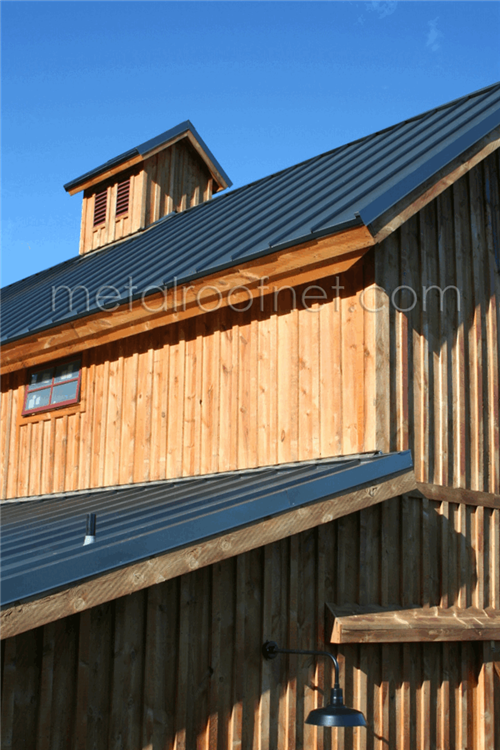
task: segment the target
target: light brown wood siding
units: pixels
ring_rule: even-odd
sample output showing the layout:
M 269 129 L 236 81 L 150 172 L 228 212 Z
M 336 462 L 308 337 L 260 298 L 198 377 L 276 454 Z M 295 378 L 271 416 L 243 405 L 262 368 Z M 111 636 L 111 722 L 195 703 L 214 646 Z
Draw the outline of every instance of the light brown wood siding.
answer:
M 176 142 L 172 146 L 149 157 L 133 167 L 118 173 L 112 177 L 85 190 L 83 196 L 80 244 L 80 254 L 86 253 L 123 238 L 146 227 L 174 210 L 179 212 L 210 199 L 212 195 L 212 178 L 208 169 L 189 142 L 185 140 Z M 127 212 L 116 217 L 115 212 L 118 183 L 130 176 L 130 188 L 129 207 Z M 107 188 L 107 207 L 106 222 L 93 227 L 95 194 Z
M 80 255 L 120 239 L 137 231 L 144 226 L 144 212 L 142 208 L 143 198 L 143 191 L 145 187 L 145 176 L 142 164 L 136 166 L 106 181 L 84 191 L 82 207 L 82 216 L 80 242 Z M 128 211 L 120 216 L 115 216 L 118 183 L 129 177 L 130 187 Z M 104 223 L 94 226 L 94 210 L 96 194 L 100 193 L 104 188 L 107 192 L 107 209 Z
M 2 387 L 2 424 L 4 452 L 2 483 L 3 498 L 34 495 L 208 473 L 373 450 L 375 446 L 375 411 L 374 404 L 375 358 L 372 333 L 372 316 L 361 308 L 359 297 L 364 286 L 373 281 L 370 257 L 339 277 L 341 288 L 337 298 L 336 276 L 321 281 L 327 299 L 305 310 L 300 299 L 307 286 L 287 289 L 255 301 L 247 312 L 236 312 L 227 308 L 84 352 L 81 406 L 25 418 L 19 416 L 27 377 L 26 370 L 4 377 Z
M 2 642 L 3 670 L 2 748 L 122 748 L 126 750 L 170 748 L 287 750 L 291 748 L 350 750 L 427 750 L 492 750 L 500 745 L 500 642 L 369 644 L 332 647 L 325 643 L 325 602 L 387 605 L 500 606 L 500 511 L 427 501 L 403 496 L 289 538 L 218 563 Z M 260 646 L 268 638 L 285 647 L 311 649 L 326 647 L 338 655 L 346 703 L 365 712 L 369 729 L 322 730 L 303 724 L 309 711 L 322 703 L 331 683 L 330 665 L 324 660 L 292 655 L 264 663 Z
M 211 198 L 211 187 L 212 179 L 208 169 L 187 140 L 183 140 L 175 143 L 169 148 L 150 157 L 143 163 L 147 174 L 147 190 L 145 226 L 150 224 L 174 210 L 179 212 Z
M 500 265 L 499 153 L 498 149 L 409 220 L 375 249 L 376 283 L 384 292 L 377 295 L 377 303 L 385 308 L 376 315 L 377 351 L 387 353 L 377 361 L 377 446 L 383 450 L 411 449 L 414 457 L 417 481 L 500 494 L 499 410 L 500 344 Z M 401 308 L 415 307 L 407 312 L 399 312 L 391 301 L 395 289 L 403 285 L 414 289 L 415 295 L 407 289 L 394 293 L 394 303 Z M 442 306 L 439 289 L 423 290 L 434 286 L 444 290 Z

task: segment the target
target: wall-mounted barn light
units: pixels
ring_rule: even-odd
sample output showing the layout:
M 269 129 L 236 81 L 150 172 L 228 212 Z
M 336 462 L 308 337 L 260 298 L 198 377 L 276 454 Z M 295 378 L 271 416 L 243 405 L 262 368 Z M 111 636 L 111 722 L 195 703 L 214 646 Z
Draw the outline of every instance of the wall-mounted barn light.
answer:
M 275 642 L 267 641 L 263 644 L 262 652 L 265 659 L 274 659 L 279 654 L 290 654 L 324 656 L 331 658 L 335 669 L 335 683 L 331 691 L 330 703 L 322 708 L 318 708 L 311 711 L 306 719 L 306 723 L 325 727 L 343 727 L 366 726 L 366 720 L 361 712 L 344 706 L 342 689 L 339 684 L 339 668 L 337 660 L 331 653 L 324 651 L 317 651 L 286 649 L 279 648 Z

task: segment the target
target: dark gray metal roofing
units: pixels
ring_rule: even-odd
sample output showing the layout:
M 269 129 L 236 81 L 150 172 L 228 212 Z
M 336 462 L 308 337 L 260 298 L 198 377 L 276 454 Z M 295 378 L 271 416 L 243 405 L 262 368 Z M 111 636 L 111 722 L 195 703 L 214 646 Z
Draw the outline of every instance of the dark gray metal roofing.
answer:
M 363 485 L 372 485 L 412 469 L 411 452 L 391 453 L 306 462 L 290 465 L 110 489 L 10 503 L 2 505 L 1 554 L 1 604 L 5 605 L 34 596 L 188 545 L 196 543 L 321 500 L 344 494 Z M 96 543 L 83 547 L 87 512 L 95 512 L 97 516 Z
M 226 181 L 228 187 L 232 185 L 231 181 L 190 121 L 187 120 L 147 141 L 109 160 L 103 164 L 64 185 L 65 190 L 69 191 L 73 188 L 78 187 L 81 183 L 106 171 L 111 168 L 127 161 L 135 156 L 139 155 L 143 156 L 164 143 L 166 143 L 177 136 L 190 130 L 224 180 Z
M 96 292 L 102 284 L 113 284 L 123 296 L 130 276 L 137 287 L 137 297 L 150 285 L 184 284 L 194 279 L 317 237 L 332 234 L 348 226 L 368 225 L 471 146 L 500 125 L 500 83 L 434 110 L 309 160 L 178 214 L 171 214 L 129 239 L 93 253 L 76 257 L 3 289 L 2 339 L 4 343 L 97 311 Z M 69 309 L 68 294 L 60 292 L 54 311 L 52 307 L 52 289 L 62 285 L 70 287 L 85 286 L 91 296 L 88 310 L 83 292 L 76 293 L 73 311 Z

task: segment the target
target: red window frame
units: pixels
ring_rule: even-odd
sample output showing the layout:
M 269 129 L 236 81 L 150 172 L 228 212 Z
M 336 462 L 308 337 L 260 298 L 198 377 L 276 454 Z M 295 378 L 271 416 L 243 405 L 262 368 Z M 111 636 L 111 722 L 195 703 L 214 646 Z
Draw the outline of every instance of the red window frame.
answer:
M 56 363 L 52 365 L 39 368 L 30 372 L 30 379 L 35 373 L 51 370 L 51 379 L 50 384 L 46 383 L 42 384 L 38 387 L 30 387 L 29 383 L 26 385 L 22 416 L 28 416 L 36 413 L 50 411 L 74 404 L 79 403 L 80 399 L 82 368 L 80 359 L 75 359 Z M 54 386 L 77 381 L 76 393 L 74 398 L 63 401 L 59 401 L 55 403 L 51 403 Z M 59 366 L 73 364 L 78 365 L 78 376 L 66 379 L 58 383 L 54 383 L 55 373 Z M 43 390 L 48 390 L 50 387 L 50 392 L 49 403 L 35 408 L 27 408 L 28 397 L 33 393 Z

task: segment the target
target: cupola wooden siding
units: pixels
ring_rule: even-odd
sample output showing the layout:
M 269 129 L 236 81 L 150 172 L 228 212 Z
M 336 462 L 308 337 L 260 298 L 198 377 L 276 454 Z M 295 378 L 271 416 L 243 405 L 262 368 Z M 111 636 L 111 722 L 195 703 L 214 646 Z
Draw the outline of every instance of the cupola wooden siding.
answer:
M 212 198 L 213 179 L 208 168 L 189 141 L 185 139 L 177 142 L 130 167 L 125 163 L 121 171 L 84 189 L 79 254 L 84 254 L 126 237 L 144 228 L 173 211 L 179 212 Z M 95 222 L 96 199 L 106 190 L 106 209 L 104 221 Z M 129 195 L 126 210 L 123 198 L 123 186 L 129 180 Z

